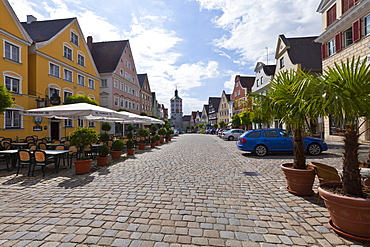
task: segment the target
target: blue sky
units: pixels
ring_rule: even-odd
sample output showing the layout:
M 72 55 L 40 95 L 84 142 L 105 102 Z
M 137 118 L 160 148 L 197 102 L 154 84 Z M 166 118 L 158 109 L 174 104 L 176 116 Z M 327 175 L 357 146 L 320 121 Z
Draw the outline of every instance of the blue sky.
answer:
M 8 0 L 21 21 L 26 21 L 26 15 L 33 15 L 39 20 L 55 19 L 77 17 L 85 37 L 93 36 L 94 42 L 129 39 L 132 49 L 137 72 L 148 74 L 152 91 L 156 92 L 158 101 L 169 107 L 169 100 L 174 94 L 175 86 L 179 91 L 179 95 L 183 100 L 184 114 L 189 114 L 194 110 L 202 110 L 204 104 L 208 103 L 208 97 L 220 97 L 224 89 L 227 93 L 231 93 L 235 75 L 254 75 L 254 67 L 258 61 L 266 63 L 268 54 L 270 64 L 275 64 L 274 56 L 278 34 L 283 34 L 287 37 L 295 37 L 319 35 L 321 31 L 321 15 L 315 12 L 321 0 L 270 0 L 266 1 L 254 0 L 104 0 Z

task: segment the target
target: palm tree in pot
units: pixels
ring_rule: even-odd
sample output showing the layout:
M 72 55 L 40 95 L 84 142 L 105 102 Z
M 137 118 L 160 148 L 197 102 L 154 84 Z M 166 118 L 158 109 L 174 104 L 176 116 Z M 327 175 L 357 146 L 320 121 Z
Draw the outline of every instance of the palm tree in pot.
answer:
M 308 116 L 304 107 L 305 102 L 296 97 L 296 93 L 300 86 L 306 82 L 309 78 L 308 74 L 300 70 L 281 71 L 270 83 L 270 87 L 264 95 L 253 93 L 248 94 L 254 99 L 252 106 L 254 117 L 259 119 L 263 122 L 267 123 L 274 119 L 279 119 L 292 131 L 293 135 L 294 158 L 293 163 L 282 164 L 281 166 L 288 184 L 287 189 L 290 192 L 297 195 L 311 195 L 314 193 L 312 189 L 316 172 L 312 168 L 307 166 L 303 140 L 304 132 L 304 127 Z
M 365 62 L 361 62 L 360 58 L 352 58 L 328 68 L 321 77 L 317 77 L 309 86 L 302 88 L 299 95 L 307 101 L 307 109 L 323 116 L 333 117 L 345 124 L 344 143 L 343 172 L 342 183 L 320 185 L 319 190 L 320 196 L 323 197 L 329 211 L 331 219 L 330 224 L 336 232 L 347 234 L 351 237 L 360 241 L 370 241 L 370 223 L 369 219 L 370 211 L 370 188 L 366 189 L 362 184 L 359 166 L 358 153 L 360 131 L 360 127 L 365 123 L 370 116 L 370 65 Z M 340 190 L 340 194 L 333 193 Z
M 95 130 L 88 128 L 84 127 L 80 127 L 73 131 L 70 135 L 70 139 L 71 145 L 73 145 L 77 147 L 78 148 L 77 161 L 73 162 L 75 163 L 76 174 L 82 174 L 90 172 L 90 165 L 92 160 L 90 159 L 83 159 L 83 151 L 87 146 L 92 144 L 93 143 L 97 142 L 98 138 L 98 136 Z

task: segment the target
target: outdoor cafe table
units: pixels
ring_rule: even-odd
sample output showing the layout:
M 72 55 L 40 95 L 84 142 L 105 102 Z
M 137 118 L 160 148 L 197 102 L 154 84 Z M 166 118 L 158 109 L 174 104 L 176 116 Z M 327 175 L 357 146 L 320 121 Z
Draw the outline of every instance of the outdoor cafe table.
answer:
M 59 169 L 60 158 L 64 155 L 70 151 L 68 150 L 41 150 L 44 151 L 47 156 L 52 156 L 54 157 L 54 161 L 56 173 Z M 8 150 L 2 150 L 1 149 L 0 154 L 5 154 L 10 156 L 12 160 L 12 165 L 11 163 L 12 168 L 16 167 L 17 157 L 17 156 L 19 149 L 12 149 Z

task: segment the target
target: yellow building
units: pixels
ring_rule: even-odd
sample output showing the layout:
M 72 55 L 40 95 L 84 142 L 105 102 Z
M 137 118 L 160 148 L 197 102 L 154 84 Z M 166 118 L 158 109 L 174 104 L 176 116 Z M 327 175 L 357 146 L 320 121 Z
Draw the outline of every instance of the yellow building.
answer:
M 14 102 L 13 106 L 6 110 L 3 115 L 0 115 L 0 136 L 15 138 L 24 132 L 31 133 L 32 126 L 25 124 L 23 118 L 20 113 L 28 107 L 30 100 L 28 96 L 29 87 L 28 74 L 28 51 L 32 41 L 27 32 L 25 31 L 7 0 L 0 0 L 0 41 L 1 39 L 0 52 L 2 58 L 0 62 L 1 83 L 3 83 L 9 91 L 12 91 L 12 98 Z
M 232 103 L 230 103 L 230 98 L 231 94 L 226 94 L 225 91 L 223 91 L 221 96 L 221 100 L 219 105 L 218 114 L 217 112 L 218 116 L 219 122 L 223 121 L 227 124 L 231 122 L 230 105 L 232 106 Z

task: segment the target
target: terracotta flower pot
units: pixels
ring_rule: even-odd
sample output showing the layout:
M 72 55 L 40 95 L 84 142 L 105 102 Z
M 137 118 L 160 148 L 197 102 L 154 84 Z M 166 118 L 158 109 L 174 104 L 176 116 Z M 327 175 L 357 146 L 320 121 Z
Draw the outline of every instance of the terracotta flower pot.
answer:
M 99 157 L 98 155 L 97 160 L 97 165 L 100 166 L 105 166 L 107 163 L 109 157 L 108 156 L 104 157 Z
M 164 139 L 162 138 L 159 140 L 162 145 L 164 143 Z
M 122 151 L 112 151 L 114 150 L 110 151 L 112 158 L 113 159 L 119 159 L 121 157 L 122 153 Z
M 319 194 L 324 200 L 326 206 L 330 214 L 330 219 L 329 224 L 337 233 L 356 240 L 362 242 L 370 242 L 370 199 L 350 197 L 332 193 L 325 190 L 321 187 L 327 184 L 341 184 L 333 182 L 334 183 L 325 183 L 321 185 L 318 189 Z
M 155 148 L 156 144 L 157 143 L 151 143 L 150 146 L 151 144 L 151 148 Z
M 139 150 L 145 150 L 146 144 L 147 143 L 138 143 Z
M 311 167 L 307 167 L 307 169 L 297 169 L 293 168 L 293 164 L 291 163 L 286 163 L 288 164 L 283 164 L 282 163 L 281 168 L 283 171 L 288 185 L 287 188 L 288 191 L 293 194 L 303 196 L 308 196 L 313 194 L 314 193 L 312 189 L 315 177 L 315 172 L 313 168 Z
M 134 155 L 135 151 L 134 147 L 133 149 L 127 149 L 127 154 L 130 155 Z
M 91 159 L 89 160 L 80 160 L 74 161 L 75 167 L 75 173 L 78 174 L 82 174 L 89 173 L 90 171 L 90 165 L 92 161 Z

